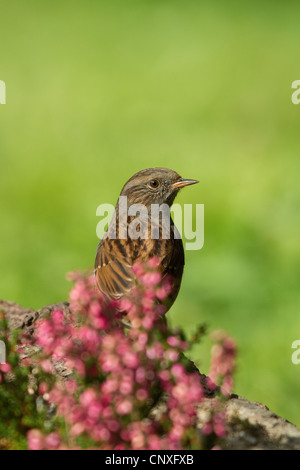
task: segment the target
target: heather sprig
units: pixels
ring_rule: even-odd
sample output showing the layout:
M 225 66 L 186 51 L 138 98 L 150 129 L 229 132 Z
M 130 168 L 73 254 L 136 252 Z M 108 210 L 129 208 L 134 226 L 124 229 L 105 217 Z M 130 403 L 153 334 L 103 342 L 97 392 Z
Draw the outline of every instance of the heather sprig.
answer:
M 1 429 L 1 420 L 8 423 L 15 412 L 16 418 L 6 435 L 13 436 L 10 442 L 0 440 L 0 445 L 7 448 L 15 446 L 32 449 L 188 449 L 201 447 L 201 434 L 197 428 L 197 407 L 202 401 L 205 394 L 199 372 L 192 371 L 186 355 L 189 345 L 182 330 L 169 328 L 165 315 L 165 305 L 172 288 L 172 281 L 168 278 L 163 279 L 157 269 L 157 259 L 152 259 L 146 264 L 133 266 L 138 282 L 128 295 L 119 301 L 109 301 L 97 291 L 93 274 L 72 273 L 71 277 L 74 284 L 69 297 L 71 316 L 67 317 L 61 309 L 54 309 L 47 318 L 42 318 L 37 322 L 33 336 L 20 336 L 20 332 L 1 331 L 7 342 L 8 361 L 0 370 L 0 400 L 5 399 L 6 411 L 0 409 L 0 436 L 5 435 L 5 428 Z M 225 335 L 217 338 L 222 351 L 214 349 L 213 354 L 210 386 L 222 376 L 222 385 L 228 384 L 233 368 L 234 355 Z M 221 408 L 212 409 L 209 421 L 203 426 L 203 433 L 223 437 L 226 432 Z M 225 367 L 226 360 L 231 363 Z M 198 332 L 197 340 L 202 336 Z

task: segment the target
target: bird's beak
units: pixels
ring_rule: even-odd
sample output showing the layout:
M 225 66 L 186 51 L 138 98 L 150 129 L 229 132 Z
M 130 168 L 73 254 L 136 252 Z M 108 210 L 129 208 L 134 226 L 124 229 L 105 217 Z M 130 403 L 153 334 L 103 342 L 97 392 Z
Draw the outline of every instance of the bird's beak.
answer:
M 175 189 L 180 189 L 186 186 L 192 185 L 198 183 L 199 183 L 199 181 L 191 179 L 189 179 L 179 178 L 176 182 L 172 184 L 172 188 Z

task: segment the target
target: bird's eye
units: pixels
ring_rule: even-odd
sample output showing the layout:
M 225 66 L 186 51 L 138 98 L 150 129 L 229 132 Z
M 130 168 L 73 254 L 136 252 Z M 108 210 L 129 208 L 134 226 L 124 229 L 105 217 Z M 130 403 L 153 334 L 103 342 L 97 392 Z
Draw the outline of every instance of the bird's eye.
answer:
M 159 181 L 155 179 L 151 180 L 148 184 L 152 189 L 154 189 L 158 188 L 159 184 Z

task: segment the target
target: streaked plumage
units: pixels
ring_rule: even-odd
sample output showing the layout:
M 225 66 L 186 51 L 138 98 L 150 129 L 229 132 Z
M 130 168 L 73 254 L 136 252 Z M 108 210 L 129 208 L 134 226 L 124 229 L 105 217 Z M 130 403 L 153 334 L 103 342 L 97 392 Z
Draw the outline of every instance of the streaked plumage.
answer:
M 158 268 L 162 276 L 171 275 L 174 280 L 172 293 L 166 308 L 170 308 L 177 296 L 180 287 L 184 264 L 184 252 L 181 238 L 174 238 L 175 227 L 171 218 L 166 222 L 158 221 L 159 239 L 151 239 L 151 220 L 150 213 L 152 204 L 166 204 L 171 206 L 180 188 L 198 182 L 194 180 L 183 180 L 175 171 L 165 168 L 152 168 L 139 172 L 129 179 L 122 189 L 120 196 L 127 196 L 128 207 L 132 204 L 143 204 L 148 210 L 148 221 L 140 225 L 140 238 L 134 239 L 129 235 L 127 239 L 122 239 L 122 223 L 127 225 L 127 229 L 135 217 L 130 216 L 123 220 L 119 213 L 119 206 L 117 202 L 115 211 L 117 222 L 116 239 L 112 238 L 114 226 L 112 220 L 105 235 L 98 246 L 95 263 L 95 272 L 98 288 L 109 298 L 119 298 L 128 293 L 135 283 L 135 276 L 131 269 L 135 263 L 142 263 L 155 256 L 160 260 Z M 170 224 L 170 238 L 166 239 L 162 238 L 165 228 L 164 223 Z

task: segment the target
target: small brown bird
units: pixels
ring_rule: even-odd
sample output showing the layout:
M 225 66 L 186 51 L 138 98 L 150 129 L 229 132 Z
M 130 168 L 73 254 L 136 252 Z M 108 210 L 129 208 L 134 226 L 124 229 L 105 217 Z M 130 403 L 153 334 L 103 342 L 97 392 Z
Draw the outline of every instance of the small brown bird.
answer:
M 142 263 L 153 257 L 157 257 L 159 261 L 158 269 L 163 277 L 170 275 L 173 279 L 173 289 L 166 305 L 168 310 L 175 300 L 179 291 L 184 267 L 184 253 L 182 241 L 170 215 L 170 208 L 179 190 L 183 187 L 197 183 L 197 180 L 185 179 L 181 178 L 179 174 L 168 168 L 150 168 L 139 172 L 132 176 L 123 187 L 116 206 L 114 215 L 103 238 L 98 245 L 95 263 L 95 272 L 98 289 L 110 299 L 118 299 L 127 294 L 135 284 L 135 276 L 131 268 L 136 263 Z M 158 217 L 153 217 L 154 206 L 164 209 Z M 132 212 L 139 213 L 138 217 L 133 217 Z M 126 201 L 126 210 L 123 208 Z

